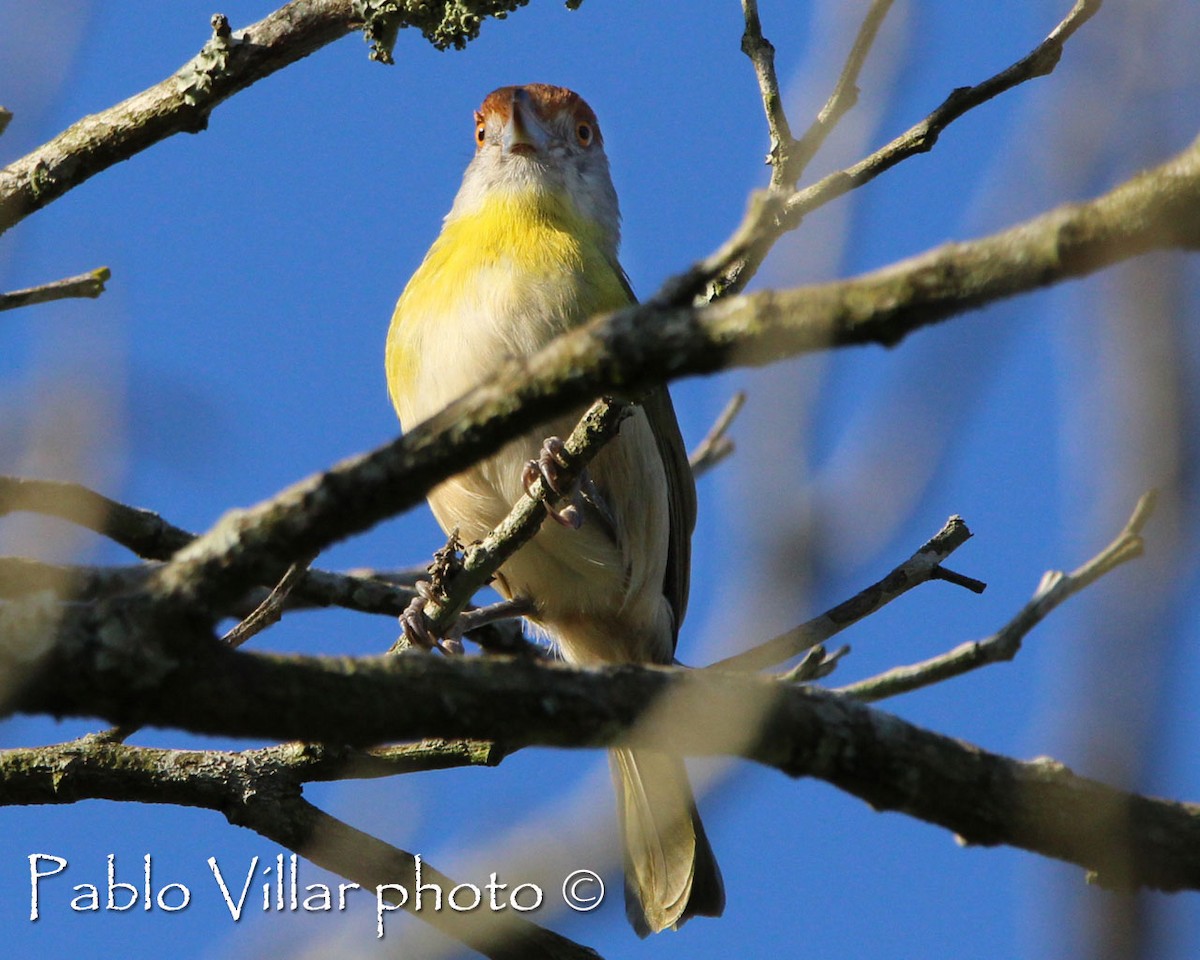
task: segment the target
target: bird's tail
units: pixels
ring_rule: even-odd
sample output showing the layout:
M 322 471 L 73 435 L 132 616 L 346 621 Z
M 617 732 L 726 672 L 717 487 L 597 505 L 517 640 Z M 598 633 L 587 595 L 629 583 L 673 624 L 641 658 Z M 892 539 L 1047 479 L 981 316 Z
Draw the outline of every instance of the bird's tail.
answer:
M 626 912 L 639 937 L 668 928 L 678 929 L 691 915 L 720 916 L 725 906 L 725 894 L 721 874 L 699 817 L 682 758 L 656 751 L 619 749 L 610 753 L 624 851 Z

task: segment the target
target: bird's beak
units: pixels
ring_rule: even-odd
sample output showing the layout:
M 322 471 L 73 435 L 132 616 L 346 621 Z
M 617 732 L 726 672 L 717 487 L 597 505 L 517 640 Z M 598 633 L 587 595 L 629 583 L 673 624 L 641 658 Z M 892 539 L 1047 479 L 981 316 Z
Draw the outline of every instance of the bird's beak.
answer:
M 503 149 L 506 154 L 536 155 L 544 146 L 546 137 L 527 93 L 519 89 L 513 93 L 512 107 L 509 119 L 503 130 Z

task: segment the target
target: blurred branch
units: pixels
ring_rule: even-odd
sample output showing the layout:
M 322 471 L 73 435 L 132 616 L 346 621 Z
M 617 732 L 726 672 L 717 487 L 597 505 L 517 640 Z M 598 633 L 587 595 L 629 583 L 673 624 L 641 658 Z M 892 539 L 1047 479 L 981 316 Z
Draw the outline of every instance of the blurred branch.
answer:
M 698 477 L 710 470 L 734 452 L 735 444 L 727 435 L 730 428 L 746 402 L 746 393 L 740 390 L 735 393 L 703 439 L 689 455 L 689 462 L 694 476 Z
M 499 741 L 507 750 L 534 745 L 562 747 L 667 746 L 675 753 L 739 755 L 796 776 L 815 776 L 882 809 L 895 810 L 954 831 L 968 843 L 1010 845 L 1080 865 L 1106 883 L 1167 890 L 1200 889 L 1200 807 L 1138 796 L 1077 776 L 1053 761 L 1019 762 L 931 732 L 843 696 L 777 682 L 772 678 L 729 672 L 636 666 L 583 670 L 534 660 L 419 656 L 360 659 L 284 657 L 234 651 L 181 634 L 186 623 L 146 636 L 137 650 L 124 645 L 110 621 L 106 646 L 81 651 L 73 638 L 82 626 L 67 612 L 55 646 L 13 704 L 17 709 L 65 715 L 103 715 L 116 722 L 149 722 L 203 733 L 363 744 L 435 736 Z M 216 769 L 208 787 L 191 787 L 192 771 L 171 765 L 172 778 L 154 798 L 200 806 L 196 791 L 217 789 L 227 805 L 229 785 Z M 639 724 L 648 704 L 655 704 L 655 723 Z M 47 782 L 45 796 L 71 797 Z M 258 786 L 269 794 L 272 779 L 264 778 Z M 220 807 L 234 818 L 243 811 Z
M 850 652 L 850 647 L 845 645 L 835 650 L 832 654 L 828 653 L 823 645 L 819 644 L 810 648 L 804 658 L 794 667 L 777 676 L 777 680 L 782 683 L 807 683 L 824 678 L 833 672 L 842 658 Z
M 277 799 L 252 798 L 229 819 L 297 852 L 318 866 L 359 883 L 364 888 L 371 891 L 384 884 L 398 884 L 411 894 L 416 884 L 417 862 L 413 855 L 354 828 L 329 815 L 296 794 Z M 416 910 L 416 896 L 385 896 L 385 900 L 493 960 L 599 960 L 594 951 L 525 919 L 510 910 L 503 912 L 486 909 L 464 912 L 449 910 Z M 435 884 L 448 893 L 457 883 L 421 859 L 421 883 Z
M 24 557 L 0 556 L 0 599 L 10 600 L 49 590 L 63 599 L 69 598 L 75 601 L 90 601 L 139 588 L 144 584 L 150 573 L 150 568 L 143 566 L 100 566 L 69 564 L 56 564 Z
M 12 112 L 0 105 L 0 135 L 3 135 L 13 117 Z
M 860 28 L 833 90 L 819 113 L 802 137 L 796 141 L 788 158 L 786 173 L 780 178 L 782 183 L 773 185 L 792 185 L 797 182 L 829 134 L 844 115 L 856 105 L 859 93 L 857 82 L 860 72 L 873 45 L 879 29 L 894 0 L 873 0 Z
M 820 616 L 750 649 L 712 664 L 708 669 L 717 670 L 756 671 L 784 662 L 804 651 L 823 643 L 838 633 L 881 608 L 914 587 L 937 577 L 940 564 L 972 535 L 965 522 L 959 516 L 952 516 L 938 533 L 923 545 L 907 560 L 895 568 L 885 577 Z M 803 678 L 812 679 L 806 671 Z
M 0 751 L 0 804 L 60 804 L 92 799 L 170 804 L 209 809 L 305 857 L 313 863 L 356 882 L 369 892 L 382 884 L 397 884 L 411 891 L 415 884 L 415 857 L 334 819 L 303 799 L 300 784 L 332 764 L 357 762 L 345 752 L 297 744 L 233 753 L 214 751 L 178 751 L 126 746 L 91 737 L 61 745 Z M 580 960 L 597 957 L 594 952 L 512 913 L 414 910 L 415 897 L 409 897 L 405 910 L 486 956 L 498 960 Z M 448 891 L 456 882 L 422 861 L 421 882 L 438 884 Z
M 98 298 L 105 289 L 105 283 L 111 278 L 111 271 L 106 267 L 102 267 L 87 273 L 31 288 L 0 294 L 0 311 L 63 299 L 74 298 Z
M 978 85 L 956 88 L 933 112 L 896 139 L 849 168 L 831 174 L 809 187 L 793 191 L 781 186 L 754 194 L 744 220 L 721 248 L 683 274 L 669 281 L 655 298 L 660 304 L 681 307 L 698 298 L 709 301 L 742 291 L 780 236 L 798 227 L 806 214 L 865 184 L 907 158 L 931 150 L 942 131 L 961 116 L 998 95 L 1025 82 L 1051 73 L 1058 63 L 1068 38 L 1100 9 L 1102 0 L 1079 0 L 1048 37 L 1027 56 Z M 853 74 L 840 94 L 836 88 L 829 120 L 806 133 L 807 149 L 818 147 L 825 131 L 847 102 L 853 83 Z M 858 50 L 864 56 L 883 10 L 871 9 L 846 68 L 851 70 Z M 797 151 L 798 160 L 808 161 Z
M 232 30 L 223 15 L 212 18 L 213 34 L 200 52 L 163 81 L 104 111 L 82 118 L 50 141 L 0 171 L 0 233 L 98 173 L 179 132 L 196 133 L 205 130 L 210 113 L 229 97 L 356 29 L 365 27 L 375 45 L 375 59 L 390 59 L 386 46 L 400 26 L 415 25 L 435 46 L 460 46 L 475 35 L 482 20 L 520 8 L 526 0 L 446 0 L 415 4 L 386 3 L 379 0 L 292 0 L 260 21 L 241 30 Z
M 1140 498 L 1129 520 L 1116 538 L 1093 558 L 1070 574 L 1049 570 L 1043 577 L 1032 599 L 998 632 L 982 640 L 965 643 L 942 655 L 917 664 L 892 669 L 874 677 L 832 691 L 868 703 L 927 686 L 993 663 L 1012 660 L 1019 651 L 1024 637 L 1060 604 L 1120 565 L 1141 555 L 1143 551 L 1141 532 L 1153 510 L 1156 496 L 1151 491 Z
M 94 531 L 125 547 L 143 559 L 165 560 L 195 538 L 194 534 L 175 526 L 153 512 L 122 504 L 79 484 L 68 482 L 0 476 L 0 517 L 21 510 L 59 518 Z

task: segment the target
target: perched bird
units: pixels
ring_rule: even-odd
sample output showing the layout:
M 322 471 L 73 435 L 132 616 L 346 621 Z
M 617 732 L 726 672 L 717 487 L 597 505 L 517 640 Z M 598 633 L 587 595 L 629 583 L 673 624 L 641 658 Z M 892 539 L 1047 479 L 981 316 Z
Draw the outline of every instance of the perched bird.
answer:
M 582 97 L 562 87 L 534 84 L 497 88 L 475 114 L 475 153 L 439 236 L 398 299 L 387 339 L 386 364 L 388 388 L 403 427 L 408 430 L 472 388 L 509 358 L 533 354 L 555 337 L 598 313 L 627 306 L 635 300 L 618 259 L 619 209 L 596 116 Z M 693 480 L 670 397 L 664 387 L 645 398 L 589 467 L 589 496 L 575 495 L 568 515 L 576 522 L 547 525 L 503 565 L 495 584 L 502 596 L 532 600 L 531 622 L 555 642 L 566 660 L 574 664 L 671 663 L 688 596 L 691 536 L 696 506 Z M 627 913 L 639 935 L 678 927 L 692 915 L 718 916 L 724 908 L 723 881 L 703 829 L 681 758 L 657 751 L 618 749 L 610 754 L 624 846 Z M 501 521 L 522 494 L 524 479 L 546 430 L 515 439 L 493 456 L 441 484 L 428 495 L 431 508 L 444 531 L 457 530 L 465 543 L 482 537 Z M 566 436 L 583 411 L 572 409 L 547 428 Z

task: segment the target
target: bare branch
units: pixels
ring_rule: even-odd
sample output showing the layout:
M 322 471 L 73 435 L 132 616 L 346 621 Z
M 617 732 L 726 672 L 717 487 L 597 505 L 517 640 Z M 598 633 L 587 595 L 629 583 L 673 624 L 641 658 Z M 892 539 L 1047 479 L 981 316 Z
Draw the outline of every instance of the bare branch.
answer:
M 36 287 L 0 294 L 0 311 L 63 299 L 74 298 L 98 298 L 105 289 L 105 283 L 111 278 L 111 272 L 106 266 L 93 271 Z
M 125 505 L 78 483 L 0 476 L 0 515 L 22 511 L 57 517 L 101 534 L 146 560 L 165 560 L 197 538 L 195 534 L 178 527 L 152 511 Z M 360 612 L 399 616 L 416 594 L 412 587 L 415 577 L 371 573 L 345 574 L 310 569 L 293 597 L 301 606 L 339 606 Z M 153 568 L 114 568 L 111 578 L 105 570 L 87 567 L 61 567 L 51 570 L 44 564 L 18 558 L 0 558 L 4 566 L 0 579 L 0 592 L 15 596 L 37 589 L 51 589 L 77 599 L 89 599 L 130 587 L 149 576 Z M 243 601 L 240 597 L 218 615 L 230 612 Z M 259 594 L 253 604 L 261 603 L 265 596 Z
M 413 586 L 418 576 L 407 570 L 404 576 L 395 576 L 381 573 L 363 572 L 336 573 L 331 571 L 310 569 L 288 599 L 287 606 L 296 608 L 337 606 L 358 612 L 395 617 L 404 611 L 416 593 Z
M 853 189 L 863 186 L 887 170 L 912 156 L 931 150 L 944 130 L 952 123 L 971 110 L 1027 81 L 1049 75 L 1060 61 L 1065 44 L 1076 31 L 1100 9 L 1103 0 L 1077 0 L 1071 10 L 1042 43 L 1021 60 L 977 85 L 957 88 L 931 113 L 900 136 L 851 167 L 829 175 L 811 186 L 797 191 L 786 200 L 781 216 L 791 230 L 810 212 Z
M 885 577 L 820 616 L 750 649 L 712 664 L 708 669 L 719 670 L 756 671 L 781 663 L 824 642 L 913 588 L 936 577 L 939 566 L 950 554 L 973 535 L 961 517 L 952 516 L 938 533 L 923 545 L 907 560 L 895 568 Z
M 772 166 L 771 179 L 772 186 L 778 187 L 788 183 L 788 159 L 795 144 L 791 134 L 778 83 L 774 62 L 775 48 L 763 35 L 757 0 L 742 0 L 745 28 L 741 43 L 741 49 L 753 63 L 768 126 L 770 148 L 765 161 Z
M 1063 602 L 1118 566 L 1141 555 L 1144 550 L 1140 532 L 1154 509 L 1155 495 L 1151 491 L 1140 498 L 1127 524 L 1113 541 L 1092 559 L 1070 574 L 1049 570 L 1043 577 L 1032 599 L 998 632 L 982 640 L 965 643 L 946 653 L 918 664 L 895 668 L 877 676 L 832 691 L 865 702 L 872 702 L 927 686 L 993 663 L 1012 660 L 1019 651 L 1024 637 L 1051 612 Z
M 1063 46 L 1073 33 L 1099 10 L 1102 0 L 1078 0 L 1064 19 L 1028 56 L 976 86 L 956 88 L 940 106 L 901 136 L 853 166 L 825 177 L 812 186 L 790 193 L 784 190 L 765 190 L 754 195 L 741 224 L 721 248 L 683 274 L 671 280 L 657 296 L 659 303 L 681 306 L 698 297 L 708 302 L 743 290 L 779 237 L 798 226 L 808 213 L 865 184 L 908 157 L 931 150 L 942 130 L 967 112 L 1017 85 L 1051 73 L 1062 56 Z
M 726 435 L 746 401 L 746 393 L 740 390 L 735 393 L 703 439 L 689 455 L 689 462 L 694 476 L 698 477 L 710 470 L 734 452 L 735 443 Z
M 829 655 L 822 644 L 811 648 L 799 664 L 776 678 L 783 683 L 806 683 L 821 679 L 830 674 L 835 670 L 839 661 L 850 652 L 850 646 L 844 645 Z
M 744 673 L 641 666 L 581 670 L 530 659 L 397 657 L 358 660 L 272 656 L 235 651 L 185 635 L 186 623 L 140 636 L 138 647 L 126 646 L 110 619 L 104 645 L 79 646 L 73 639 L 90 615 L 67 613 L 55 644 L 14 704 L 18 709 L 63 715 L 105 715 L 109 720 L 147 722 L 214 734 L 366 744 L 431 736 L 495 740 L 512 749 L 532 745 L 564 747 L 665 746 L 680 754 L 736 754 L 796 776 L 816 776 L 882 809 L 896 810 L 953 831 L 969 843 L 1010 845 L 1083 866 L 1105 883 L 1166 890 L 1200 889 L 1200 808 L 1118 791 L 1048 761 L 1018 762 L 926 730 L 847 697 Z M 197 805 L 197 788 L 175 768 L 179 781 L 154 793 L 161 800 Z M 640 724 L 648 704 L 655 704 L 655 724 Z M 216 789 L 229 789 L 218 775 Z
M 0 105 L 0 135 L 3 135 L 13 117 L 12 112 Z

